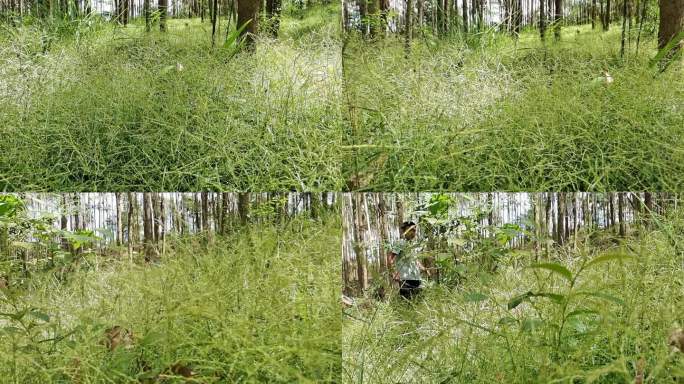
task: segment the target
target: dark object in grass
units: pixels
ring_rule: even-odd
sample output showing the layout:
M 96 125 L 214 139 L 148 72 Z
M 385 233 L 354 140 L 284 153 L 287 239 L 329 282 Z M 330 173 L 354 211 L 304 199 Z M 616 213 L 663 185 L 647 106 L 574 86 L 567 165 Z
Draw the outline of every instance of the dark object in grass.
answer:
M 400 294 L 403 298 L 407 299 L 411 299 L 417 295 L 420 291 L 421 281 L 419 280 L 402 280 L 400 283 Z
M 678 328 L 673 330 L 670 334 L 668 338 L 668 344 L 674 353 L 675 352 L 684 353 L 684 329 Z
M 644 374 L 645 364 L 646 362 L 643 356 L 636 363 L 636 373 L 635 377 L 634 384 L 643 384 L 644 382 L 645 375 Z
M 109 351 L 114 351 L 117 347 L 122 346 L 126 348 L 132 347 L 135 337 L 132 331 L 129 330 L 118 325 L 113 326 L 113 327 L 106 329 L 104 334 L 105 338 L 102 340 L 101 344 L 105 345 Z
M 193 377 L 197 374 L 188 366 L 179 362 L 176 362 L 170 366 L 165 369 L 159 377 L 162 378 L 166 376 L 181 376 L 187 378 Z

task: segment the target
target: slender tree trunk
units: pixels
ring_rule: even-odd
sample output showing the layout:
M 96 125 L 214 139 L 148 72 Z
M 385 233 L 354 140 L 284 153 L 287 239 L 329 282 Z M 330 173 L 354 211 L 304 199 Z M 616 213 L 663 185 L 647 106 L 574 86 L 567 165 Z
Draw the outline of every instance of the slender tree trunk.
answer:
M 605 9 L 603 13 L 603 19 L 604 17 L 603 25 L 604 31 L 609 31 L 611 22 L 611 0 L 606 0 L 606 5 Z
M 159 217 L 157 218 L 159 229 L 159 239 L 161 243 L 161 249 L 162 259 L 165 255 L 165 248 L 166 242 L 165 244 L 166 232 L 166 208 L 164 202 L 163 196 L 159 194 Z
M 147 192 L 143 194 L 143 224 L 145 261 L 148 262 L 155 260 L 154 249 L 155 245 L 154 243 L 153 206 L 151 193 Z
M 407 59 L 410 54 L 411 48 L 412 32 L 413 24 L 413 0 L 407 0 L 406 17 L 405 40 L 405 55 Z
M 557 42 L 561 39 L 561 23 L 563 16 L 562 0 L 555 0 L 555 5 L 554 28 L 554 37 Z
M 540 18 L 539 23 L 540 37 L 542 41 L 545 41 L 546 29 L 546 13 L 544 5 L 545 5 L 545 0 L 541 0 L 540 3 L 540 7 L 539 12 Z
M 150 33 L 151 29 L 151 17 L 150 0 L 144 0 L 144 9 L 145 27 L 145 31 Z
M 618 209 L 619 231 L 619 236 L 624 238 L 625 236 L 626 238 L 626 227 L 624 209 L 625 211 L 624 193 L 620 192 L 618 194 Z
M 122 223 L 121 204 L 121 193 L 115 193 L 115 200 L 116 208 L 115 206 L 116 216 L 116 243 L 117 247 L 121 247 L 123 243 L 123 227 Z
M 216 29 L 219 11 L 218 2 L 217 0 L 213 0 L 213 8 L 211 24 L 212 24 L 212 47 L 214 47 L 215 43 Z
M 361 233 L 365 225 L 363 204 L 364 197 L 364 193 L 354 193 L 352 198 L 353 200 L 353 213 L 355 225 L 354 232 L 354 248 L 357 266 L 357 277 L 361 291 L 365 291 L 368 287 L 368 281 L 367 262 L 365 250 Z
M 168 0 L 158 0 L 159 19 L 160 27 L 160 31 L 162 32 L 166 32 L 167 28 L 167 22 L 168 4 Z
M 201 201 L 202 223 L 202 231 L 208 234 L 209 230 L 209 197 L 208 192 L 202 192 L 201 195 Z
M 226 192 L 225 192 L 223 193 L 222 194 L 222 211 L 221 230 L 221 234 L 226 235 L 228 232 L 228 209 L 229 205 L 228 205 L 230 197 L 230 193 Z
M 462 0 L 462 9 L 463 27 L 463 31 L 467 33 L 468 31 L 468 0 Z
M 269 32 L 275 39 L 278 35 L 280 23 L 281 5 L 281 0 L 266 0 L 266 11 L 269 21 Z
M 127 193 L 128 205 L 128 214 L 127 218 L 128 234 L 127 244 L 128 248 L 128 254 L 130 262 L 134 261 L 133 260 L 133 250 L 134 232 L 133 217 L 135 204 L 133 194 L 130 192 Z
M 627 25 L 628 12 L 627 14 L 628 7 L 628 3 L 627 0 L 623 0 L 623 10 L 622 14 L 623 18 L 622 28 L 621 41 L 621 49 L 620 54 L 621 58 L 624 57 L 626 47 Z
M 62 197 L 62 208 L 61 206 L 62 211 L 60 219 L 60 229 L 64 232 L 68 231 L 68 209 L 67 194 L 63 194 Z M 69 252 L 69 242 L 66 236 L 62 236 L 62 242 L 61 247 L 64 252 Z
M 386 212 L 387 208 L 385 202 L 383 193 L 378 193 L 378 223 L 380 228 L 379 233 L 379 239 L 380 243 L 379 245 L 380 253 L 379 257 L 380 271 L 383 277 L 383 284 L 389 284 L 390 280 L 390 277 L 388 272 L 387 253 L 385 249 L 385 244 L 389 238 L 387 231 L 385 217 Z
M 238 193 L 238 210 L 240 221 L 243 226 L 247 224 L 249 215 L 250 202 L 248 193 Z
M 642 32 L 643 28 L 643 24 L 646 17 L 647 7 L 649 0 L 641 0 L 642 6 L 641 11 L 639 17 L 639 27 L 636 46 L 636 54 L 638 55 L 639 53 L 641 37 Z

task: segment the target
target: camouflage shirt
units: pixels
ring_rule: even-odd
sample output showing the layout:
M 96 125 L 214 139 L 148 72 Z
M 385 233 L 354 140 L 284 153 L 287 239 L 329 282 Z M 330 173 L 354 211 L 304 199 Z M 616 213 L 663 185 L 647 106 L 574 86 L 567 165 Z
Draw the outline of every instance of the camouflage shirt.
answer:
M 402 239 L 395 242 L 390 245 L 389 250 L 396 255 L 395 265 L 398 272 L 400 280 L 421 280 L 420 270 L 418 266 L 418 255 L 421 247 L 415 242 L 410 242 Z

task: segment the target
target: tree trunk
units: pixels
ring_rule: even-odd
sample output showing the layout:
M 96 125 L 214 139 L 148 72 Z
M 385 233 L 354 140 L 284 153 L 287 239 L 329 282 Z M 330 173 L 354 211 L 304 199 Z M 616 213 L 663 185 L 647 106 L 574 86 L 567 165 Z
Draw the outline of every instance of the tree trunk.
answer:
M 605 8 L 603 12 L 603 27 L 604 31 L 609 31 L 610 27 L 611 19 L 611 0 L 606 0 L 606 4 Z
M 272 37 L 276 38 L 278 35 L 280 23 L 281 5 L 281 0 L 266 0 L 266 10 L 267 16 L 269 20 L 269 31 Z
M 228 205 L 231 193 L 225 192 L 223 193 L 222 194 L 222 211 L 221 230 L 221 234 L 226 235 L 228 232 L 228 211 L 229 205 Z
M 62 194 L 62 212 L 60 220 L 60 229 L 65 233 L 68 229 L 68 211 L 67 194 Z M 62 250 L 68 253 L 69 249 L 69 243 L 68 239 L 64 236 L 62 236 Z
M 562 0 L 555 0 L 555 4 L 554 27 L 554 37 L 557 42 L 561 39 L 561 23 L 563 15 Z
M 150 4 L 150 0 L 144 0 L 144 4 L 143 5 L 144 9 L 145 27 L 145 31 L 150 33 L 151 29 L 151 15 Z
M 201 192 L 201 201 L 202 223 L 202 231 L 206 233 L 210 232 L 209 231 L 209 201 L 208 192 Z
M 237 24 L 238 28 L 242 28 L 245 24 L 246 26 L 240 34 L 240 38 L 245 40 L 245 47 L 249 50 L 253 50 L 255 47 L 255 39 L 258 29 L 258 20 L 261 1 L 259 0 L 238 0 L 237 13 Z
M 168 0 L 158 0 L 159 19 L 160 27 L 160 31 L 162 32 L 166 32 L 167 28 L 167 22 L 166 24 L 168 9 Z
M 386 210 L 386 206 L 383 193 L 378 193 L 378 213 L 379 237 L 380 244 L 379 245 L 380 253 L 379 257 L 380 271 L 383 277 L 383 284 L 389 284 L 390 280 L 390 277 L 388 273 L 387 262 L 387 253 L 385 249 L 385 244 L 389 239 L 386 226 L 385 216 Z
M 247 224 L 249 215 L 250 201 L 248 193 L 242 193 L 242 192 L 238 194 L 238 210 L 240 221 L 243 226 Z
M 546 18 L 545 9 L 544 4 L 545 6 L 545 0 L 541 0 L 540 3 L 540 11 L 539 9 L 540 18 L 539 23 L 540 37 L 542 41 L 545 41 L 546 29 Z
M 625 208 L 624 195 L 625 194 L 621 192 L 619 193 L 618 194 L 618 209 L 619 231 L 619 236 L 624 238 L 626 235 L 626 227 L 624 210 Z
M 144 240 L 143 238 L 144 245 L 145 261 L 150 262 L 155 259 L 154 244 L 153 206 L 151 193 L 143 193 L 143 226 Z
M 405 55 L 408 59 L 410 53 L 412 36 L 413 20 L 412 9 L 413 11 L 413 4 L 412 0 L 407 0 L 406 16 L 405 37 Z
M 361 291 L 365 291 L 368 287 L 368 280 L 367 263 L 365 249 L 361 232 L 365 222 L 363 215 L 363 201 L 364 193 L 353 193 L 353 215 L 355 224 L 354 225 L 354 248 L 357 266 L 357 277 Z
M 161 249 L 162 249 L 161 253 L 163 258 L 165 251 L 165 247 L 166 225 L 166 216 L 164 200 L 162 195 L 159 195 L 158 199 L 159 201 L 159 216 L 157 219 L 159 230 L 159 240 L 161 243 Z
M 462 9 L 463 27 L 463 31 L 467 33 L 468 31 L 468 4 L 467 6 L 468 1 L 466 0 L 462 0 Z
M 678 36 L 684 29 L 684 0 L 660 0 L 660 21 L 658 39 L 658 45 L 659 49 L 663 49 L 670 41 Z M 680 49 L 684 43 L 683 39 L 669 55 L 673 55 L 675 51 Z
M 128 214 L 127 218 L 128 220 L 127 226 L 128 224 L 128 237 L 127 242 L 129 259 L 132 263 L 133 257 L 133 247 L 134 235 L 133 237 L 134 232 L 133 217 L 135 204 L 133 194 L 130 192 L 127 193 L 128 203 Z
M 123 229 L 121 211 L 121 193 L 115 193 L 115 200 L 116 208 L 115 206 L 116 216 L 116 243 L 117 247 L 121 247 L 123 240 Z
M 621 58 L 624 57 L 626 46 L 627 30 L 627 26 L 628 12 L 627 14 L 628 6 L 628 0 L 623 0 L 623 10 L 622 14 L 623 18 L 622 28 L 621 41 L 621 49 L 620 54 Z

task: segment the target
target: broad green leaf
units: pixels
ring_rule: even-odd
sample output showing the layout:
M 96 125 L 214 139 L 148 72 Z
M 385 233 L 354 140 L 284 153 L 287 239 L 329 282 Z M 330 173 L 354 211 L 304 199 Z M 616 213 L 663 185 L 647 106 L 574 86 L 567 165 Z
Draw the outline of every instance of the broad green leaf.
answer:
M 674 37 L 664 47 L 658 51 L 657 55 L 651 60 L 650 65 L 652 67 L 661 62 L 665 57 L 667 55 L 678 45 L 680 41 L 684 39 L 684 31 L 682 31 Z
M 522 321 L 521 326 L 521 330 L 525 332 L 530 332 L 535 330 L 543 325 L 543 321 L 541 319 L 533 318 L 526 318 Z
M 573 277 L 572 273 L 565 267 L 559 264 L 555 263 L 537 263 L 539 264 L 534 264 L 527 267 L 527 268 L 538 269 L 544 269 L 560 275 L 569 281 L 572 281 Z
M 615 260 L 619 260 L 630 259 L 634 260 L 635 256 L 622 253 L 611 253 L 596 257 L 586 264 L 585 268 L 589 268 L 591 266 L 598 264 Z
M 509 310 L 513 309 L 520 305 L 523 301 L 528 300 L 529 300 L 530 297 L 534 295 L 531 291 L 526 292 L 526 293 L 516 296 L 509 300 L 508 304 L 507 306 Z
M 551 299 L 554 303 L 558 303 L 559 304 L 563 303 L 566 297 L 563 295 L 559 294 L 542 292 L 543 293 L 536 293 L 531 296 L 538 297 L 543 297 Z
M 625 305 L 625 301 L 619 298 L 605 293 L 597 292 L 577 292 L 576 295 L 581 296 L 588 296 L 600 298 L 617 304 L 623 306 Z
M 45 322 L 49 322 L 50 318 L 51 317 L 47 314 L 37 310 L 32 310 L 30 313 L 32 316 Z
M 16 327 L 10 326 L 11 327 L 6 327 L 0 328 L 0 332 L 1 331 L 8 334 L 16 334 L 21 333 L 21 331 L 20 329 Z
M 590 309 L 578 309 L 580 310 L 576 310 L 572 311 L 566 315 L 566 319 L 567 318 L 584 315 L 598 315 L 599 313 L 598 311 Z

